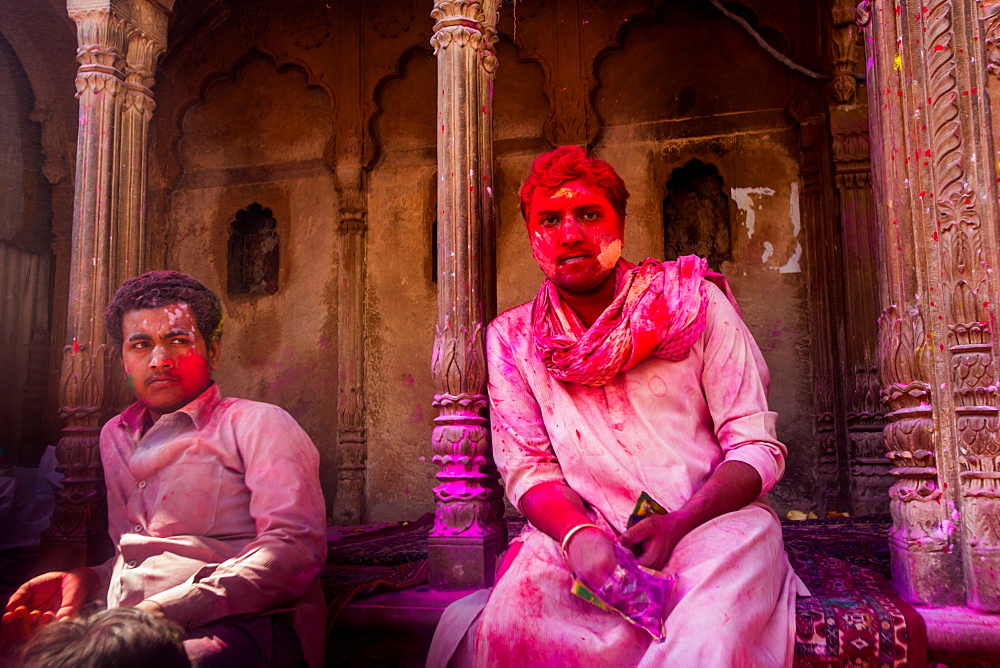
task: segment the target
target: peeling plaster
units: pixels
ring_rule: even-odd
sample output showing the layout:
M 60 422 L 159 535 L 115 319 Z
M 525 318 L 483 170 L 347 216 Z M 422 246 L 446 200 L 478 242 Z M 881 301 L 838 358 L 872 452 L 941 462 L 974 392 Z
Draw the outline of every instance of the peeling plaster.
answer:
M 731 197 L 739 209 L 744 212 L 745 216 L 744 224 L 748 233 L 748 238 L 752 238 L 754 233 L 755 225 L 755 207 L 750 195 L 758 195 L 773 196 L 775 193 L 774 189 L 767 187 L 749 187 L 747 188 L 731 188 Z

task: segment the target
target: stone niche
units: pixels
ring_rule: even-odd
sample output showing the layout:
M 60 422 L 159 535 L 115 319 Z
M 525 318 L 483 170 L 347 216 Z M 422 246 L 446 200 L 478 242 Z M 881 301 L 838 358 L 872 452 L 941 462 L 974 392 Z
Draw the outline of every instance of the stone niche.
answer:
M 276 228 L 277 222 L 274 218 L 271 210 L 255 202 L 239 211 L 230 225 L 230 233 L 228 245 L 228 288 L 230 295 L 266 294 L 273 295 L 278 291 L 280 261 L 279 238 Z
M 723 183 L 717 167 L 702 162 L 696 158 L 673 170 L 666 184 L 666 195 L 663 201 L 663 213 L 665 259 L 673 260 L 682 255 L 695 254 L 705 258 L 712 269 L 719 270 L 723 262 L 732 261 L 732 246 L 730 238 L 730 215 L 728 198 L 723 189 Z
M 165 224 L 166 266 L 198 277 L 222 297 L 225 314 L 222 359 L 215 376 L 224 394 L 277 404 L 292 413 L 322 453 L 321 477 L 328 502 L 332 502 L 336 490 L 337 302 L 337 250 L 340 239 L 332 222 L 338 220 L 338 199 L 331 172 L 323 157 L 332 134 L 331 101 L 326 91 L 311 85 L 304 71 L 294 66 L 278 67 L 266 56 L 251 53 L 235 63 L 227 74 L 206 82 L 198 100 L 183 113 L 178 153 L 182 176 L 170 193 Z M 187 95 L 173 86 L 163 94 Z

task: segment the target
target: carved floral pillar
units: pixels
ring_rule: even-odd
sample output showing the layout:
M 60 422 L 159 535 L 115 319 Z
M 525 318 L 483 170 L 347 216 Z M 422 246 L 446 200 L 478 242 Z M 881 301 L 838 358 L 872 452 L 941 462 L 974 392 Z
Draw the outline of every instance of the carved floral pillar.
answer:
M 338 449 L 340 458 L 337 489 L 332 518 L 336 524 L 357 524 L 363 522 L 365 513 L 366 447 L 364 379 L 364 295 L 366 210 L 362 183 L 363 172 L 359 165 L 355 167 L 342 167 L 337 170 L 340 201 L 340 245 L 338 285 L 338 359 L 339 377 L 338 416 Z
M 505 532 L 496 502 L 486 406 L 486 369 L 484 357 L 484 329 L 495 309 L 492 267 L 493 178 L 490 93 L 496 61 L 492 46 L 496 38 L 497 0 L 435 0 L 431 15 L 436 21 L 432 41 L 438 61 L 438 175 L 438 318 L 432 365 L 436 393 L 434 404 L 440 412 L 433 435 L 434 462 L 439 465 L 434 526 L 428 542 L 430 586 L 440 589 L 461 589 L 492 585 L 496 557 L 505 542 Z
M 106 522 L 106 508 L 98 448 L 99 429 L 106 418 L 116 410 L 120 373 L 114 353 L 109 348 L 103 320 L 104 307 L 120 279 L 138 271 L 141 255 L 146 130 L 152 101 L 149 91 L 154 62 L 166 43 L 166 15 L 160 4 L 98 0 L 69 0 L 68 12 L 77 25 L 79 70 L 76 81 L 79 117 L 66 336 L 60 386 L 60 415 L 65 424 L 57 449 L 59 468 L 64 476 L 52 523 L 43 538 L 49 558 L 65 566 L 98 561 L 109 549 Z
M 937 0 L 924 4 L 862 3 L 860 15 L 869 51 L 876 226 L 884 266 L 879 361 L 884 397 L 890 408 L 885 435 L 897 478 L 889 494 L 894 522 L 890 537 L 894 584 L 908 600 L 927 605 L 965 604 L 984 611 L 1000 612 L 1000 483 L 995 326 L 998 291 L 998 236 L 994 157 L 986 79 L 986 54 L 978 1 Z

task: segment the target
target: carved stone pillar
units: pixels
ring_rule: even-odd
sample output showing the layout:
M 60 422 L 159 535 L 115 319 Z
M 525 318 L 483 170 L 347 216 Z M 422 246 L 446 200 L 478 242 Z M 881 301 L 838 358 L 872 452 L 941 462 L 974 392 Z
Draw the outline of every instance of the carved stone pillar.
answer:
M 97 440 L 102 422 L 117 408 L 117 358 L 109 349 L 102 313 L 119 279 L 139 266 L 145 163 L 146 114 L 152 106 L 122 98 L 148 97 L 148 84 L 157 55 L 162 52 L 166 34 L 166 16 L 161 5 L 141 2 L 69 0 L 68 10 L 78 29 L 78 73 L 76 81 L 79 117 L 66 344 L 64 349 L 60 389 L 60 413 L 65 425 L 56 451 L 64 477 L 52 523 L 43 538 L 49 559 L 68 565 L 95 562 L 108 552 L 105 497 Z
M 126 279 L 139 275 L 145 270 L 143 246 L 146 238 L 145 213 L 148 136 L 149 126 L 155 106 L 152 91 L 156 61 L 164 50 L 164 45 L 139 30 L 130 30 L 122 98 L 119 164 L 119 191 L 117 212 L 119 237 L 114 242 L 111 266 L 115 269 L 110 286 L 117 287 Z
M 813 401 L 816 439 L 819 450 L 819 483 L 822 496 L 818 509 L 821 515 L 829 511 L 844 511 L 848 506 L 845 426 L 841 406 L 842 385 L 838 339 L 839 321 L 835 320 L 842 311 L 841 282 L 831 279 L 839 274 L 837 264 L 839 251 L 829 185 L 829 144 L 825 115 L 804 121 L 800 126 L 800 142 L 802 173 L 801 208 L 803 227 L 811 232 L 806 237 L 810 276 L 810 316 L 813 357 Z
M 841 270 L 844 279 L 843 332 L 845 346 L 843 372 L 849 462 L 851 511 L 856 515 L 885 513 L 888 505 L 887 492 L 891 482 L 883 435 L 885 417 L 880 394 L 877 355 L 877 319 L 881 310 L 878 291 L 871 288 L 878 283 L 876 266 L 879 255 L 875 236 L 868 131 L 856 114 L 835 111 L 830 121 L 833 134 L 834 178 L 838 196 L 842 259 Z
M 924 604 L 965 604 L 983 611 L 1000 612 L 1000 491 L 996 355 L 995 312 L 998 290 L 997 205 L 989 101 L 985 94 L 986 52 L 978 1 L 936 0 L 920 6 L 862 2 L 861 15 L 869 47 L 871 105 L 876 214 L 885 269 L 883 305 L 879 338 L 883 395 L 892 409 L 885 434 L 897 479 L 890 494 L 894 522 L 890 540 L 894 582 L 908 600 Z
M 337 489 L 333 512 L 333 522 L 339 524 L 357 524 L 363 522 L 365 514 L 366 446 L 364 377 L 364 300 L 366 208 L 362 183 L 363 171 L 359 166 L 337 169 L 340 204 L 340 243 L 338 286 L 338 358 L 339 380 L 338 409 L 338 449 L 340 458 Z
M 440 131 L 438 140 L 438 318 L 432 365 L 436 393 L 434 404 L 440 410 L 433 436 L 434 462 L 441 467 L 437 477 L 435 519 L 428 546 L 430 584 L 437 589 L 459 589 L 489 586 L 493 581 L 496 556 L 505 541 L 505 532 L 495 504 L 485 390 L 484 329 L 495 308 L 494 289 L 488 286 L 496 277 L 486 273 L 492 266 L 492 243 L 486 240 L 493 217 L 493 179 L 490 94 L 496 61 L 492 46 L 496 36 L 497 0 L 435 0 L 432 16 L 436 21 L 432 41 L 438 61 L 438 104 Z

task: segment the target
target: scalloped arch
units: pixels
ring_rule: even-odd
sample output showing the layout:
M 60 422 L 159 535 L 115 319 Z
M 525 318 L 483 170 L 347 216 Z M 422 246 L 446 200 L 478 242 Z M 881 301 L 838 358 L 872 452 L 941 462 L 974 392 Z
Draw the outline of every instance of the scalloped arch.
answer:
M 379 78 L 373 87 L 370 99 L 370 106 L 365 112 L 366 117 L 364 123 L 370 141 L 365 143 L 365 153 L 363 157 L 363 167 L 367 170 L 373 169 L 382 156 L 381 139 L 377 131 L 377 122 L 385 111 L 382 101 L 382 97 L 387 86 L 393 82 L 404 78 L 406 68 L 412 58 L 418 55 L 433 55 L 432 50 L 429 45 L 412 45 L 401 51 L 399 57 L 394 61 L 390 72 Z
M 595 56 L 588 74 L 591 85 L 588 95 L 588 107 L 597 119 L 597 130 L 590 142 L 591 147 L 597 144 L 603 131 L 603 122 L 596 110 L 595 99 L 602 85 L 598 72 L 603 63 L 610 54 L 624 49 L 624 44 L 630 33 L 642 26 L 648 26 L 661 18 L 661 14 L 667 9 L 670 0 L 661 0 L 658 4 L 629 16 L 615 33 L 609 43 L 600 49 Z M 748 22 L 759 32 L 774 34 L 781 38 L 785 44 L 794 46 L 794 42 L 785 30 L 771 25 L 762 24 L 753 8 L 746 2 L 735 0 L 723 4 L 741 9 Z
M 257 46 L 253 46 L 228 59 L 224 64 L 207 67 L 193 75 L 197 83 L 189 89 L 193 92 L 184 98 L 173 101 L 172 115 L 166 121 L 171 129 L 168 151 L 174 166 L 166 180 L 168 188 L 175 188 L 183 173 L 180 148 L 184 135 L 184 119 L 191 110 L 206 101 L 208 90 L 216 84 L 228 81 L 233 82 L 240 70 L 256 58 L 262 58 L 279 74 L 294 69 L 303 73 L 308 87 L 325 91 L 328 102 L 328 111 L 331 123 L 335 128 L 336 118 L 336 94 L 323 78 L 317 77 L 308 63 L 297 58 L 289 57 L 282 58 L 270 50 Z M 332 131 L 323 152 L 325 163 L 333 171 L 335 167 L 334 157 L 336 133 Z

